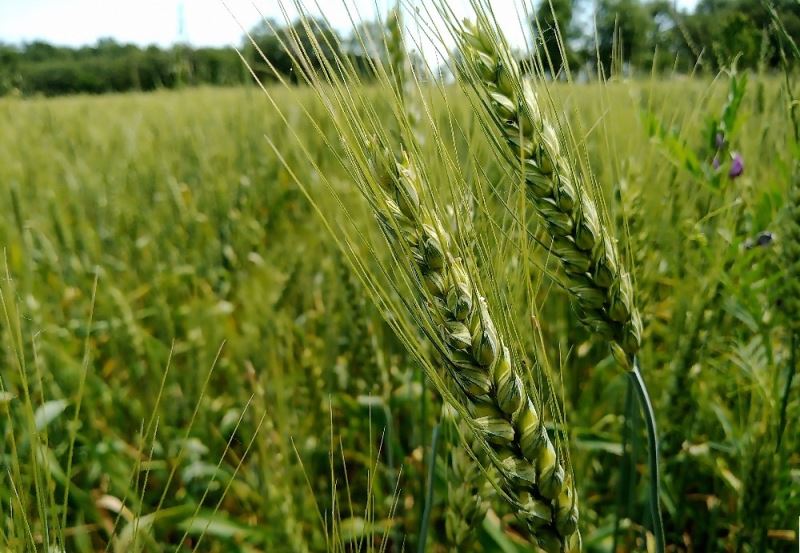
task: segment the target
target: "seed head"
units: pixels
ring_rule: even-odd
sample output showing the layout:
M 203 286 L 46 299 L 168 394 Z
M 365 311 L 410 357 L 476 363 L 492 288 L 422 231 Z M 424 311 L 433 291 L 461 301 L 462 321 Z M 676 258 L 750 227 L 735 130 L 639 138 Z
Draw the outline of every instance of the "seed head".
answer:
M 557 127 L 543 115 L 539 100 L 529 81 L 523 79 L 505 41 L 486 20 L 479 20 L 477 24 L 468 24 L 459 44 L 466 61 L 463 77 L 475 81 L 489 120 L 493 122 L 506 144 L 494 141 L 501 146 L 504 159 L 509 159 L 509 153 L 520 160 L 513 160 L 514 168 L 522 167 L 527 196 L 549 235 L 551 252 L 560 260 L 581 321 L 601 337 L 618 343 L 623 351 L 633 356 L 638 349 L 641 333 L 641 321 L 635 306 L 630 278 L 620 268 L 616 245 L 607 227 L 600 218 L 596 202 L 589 190 L 590 180 L 585 179 L 565 151 Z

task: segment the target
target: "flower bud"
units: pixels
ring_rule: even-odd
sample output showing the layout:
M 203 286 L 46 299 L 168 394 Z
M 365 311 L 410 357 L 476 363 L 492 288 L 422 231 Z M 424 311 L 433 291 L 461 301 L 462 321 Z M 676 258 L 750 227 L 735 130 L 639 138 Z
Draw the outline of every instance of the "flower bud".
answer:
M 445 281 L 443 275 L 439 272 L 428 272 L 423 275 L 423 281 L 427 291 L 433 296 L 441 298 L 445 292 Z
M 554 499 L 560 494 L 564 481 L 565 476 L 564 471 L 557 459 L 556 452 L 548 436 L 543 446 L 539 448 L 537 462 L 537 466 L 539 481 L 539 489 L 541 494 L 548 499 Z
M 577 248 L 572 237 L 554 237 L 551 247 L 553 254 L 562 260 L 565 270 L 572 275 L 581 275 L 587 272 L 591 266 L 591 258 L 582 251 Z
M 744 171 L 744 162 L 742 156 L 738 153 L 734 153 L 732 156 L 731 166 L 729 172 L 729 178 L 735 179 L 742 175 Z
M 572 182 L 568 176 L 561 174 L 555 180 L 556 184 L 555 191 L 555 198 L 558 205 L 563 211 L 571 212 L 576 202 L 576 190 Z
M 552 530 L 548 528 L 542 528 L 537 532 L 535 537 L 538 545 L 545 553 L 562 553 L 562 546 L 560 537 Z
M 454 319 L 464 322 L 472 309 L 472 298 L 468 291 L 464 289 L 461 285 L 453 285 L 450 289 L 447 295 L 447 307 Z

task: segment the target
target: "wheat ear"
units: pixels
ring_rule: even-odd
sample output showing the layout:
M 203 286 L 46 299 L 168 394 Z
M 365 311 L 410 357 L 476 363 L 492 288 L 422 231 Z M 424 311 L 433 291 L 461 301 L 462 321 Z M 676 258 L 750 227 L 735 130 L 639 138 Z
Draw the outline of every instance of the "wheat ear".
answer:
M 506 496 L 541 548 L 548 552 L 571 551 L 580 540 L 577 533 L 578 515 L 577 499 L 571 480 L 535 406 L 534 401 L 525 388 L 507 346 L 492 320 L 488 303 L 471 277 L 465 262 L 455 254 L 456 248 L 437 217 L 420 202 L 421 177 L 406 154 L 398 160 L 386 148 L 376 148 L 377 172 L 386 176 L 381 181 L 385 195 L 373 202 L 386 237 L 393 249 L 408 252 L 412 262 L 409 268 L 416 277 L 426 316 L 441 335 L 430 337 L 438 349 L 447 372 L 461 392 L 453 396 L 467 415 L 469 425 L 489 446 Z
M 529 81 L 524 79 L 504 37 L 490 22 L 486 13 L 480 10 L 477 24 L 466 23 L 456 34 L 465 61 L 460 66 L 462 74 L 471 80 L 493 125 L 500 131 L 502 139 L 492 141 L 509 162 L 520 169 L 526 185 L 526 195 L 542 220 L 551 242 L 550 249 L 560 260 L 581 321 L 593 332 L 607 340 L 618 363 L 626 369 L 632 386 L 636 390 L 645 418 L 648 438 L 649 492 L 656 551 L 664 551 L 663 522 L 660 507 L 660 475 L 658 459 L 658 438 L 654 413 L 636 356 L 641 344 L 642 322 L 634 302 L 631 278 L 620 262 L 615 241 L 601 217 L 588 180 L 579 169 L 575 169 L 559 140 L 557 129 L 545 116 L 538 98 Z
M 629 273 L 622 269 L 614 240 L 599 215 L 598 208 L 579 172 L 572 169 L 569 157 L 562 149 L 556 129 L 545 116 L 536 93 L 528 81 L 523 78 L 506 42 L 483 17 L 476 25 L 467 21 L 459 34 L 459 45 L 464 58 L 461 74 L 472 81 L 490 118 L 502 134 L 502 141 L 495 141 L 505 158 L 523 172 L 527 196 L 540 217 L 549 236 L 551 251 L 560 261 L 567 278 L 567 287 L 575 297 L 580 320 L 594 332 L 609 340 L 616 357 L 628 368 L 632 367 L 632 358 L 639 349 L 641 338 L 641 319 L 633 300 L 633 289 Z

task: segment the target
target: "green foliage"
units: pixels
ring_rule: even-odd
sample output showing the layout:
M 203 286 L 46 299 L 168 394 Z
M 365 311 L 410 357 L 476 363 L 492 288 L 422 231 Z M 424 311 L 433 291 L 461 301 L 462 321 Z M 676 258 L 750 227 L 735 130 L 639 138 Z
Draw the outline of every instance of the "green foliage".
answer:
M 600 0 L 595 3 L 584 0 L 541 0 L 536 13 L 540 26 L 533 25 L 533 34 L 539 38 L 556 72 L 563 65 L 562 50 L 566 52 L 573 73 L 585 67 L 601 67 L 606 76 L 635 71 L 692 72 L 698 69 L 714 72 L 724 69 L 732 59 L 737 58 L 740 69 L 777 69 L 780 65 L 780 36 L 775 31 L 767 5 L 760 0 L 702 0 L 692 12 L 679 9 L 669 0 Z M 800 36 L 800 6 L 793 0 L 770 2 L 789 36 Z M 562 38 L 561 44 L 555 41 L 557 28 Z
M 304 69 L 318 71 L 322 69 L 326 63 L 342 57 L 338 34 L 324 19 L 300 18 L 292 25 L 284 26 L 273 20 L 264 21 L 251 30 L 246 40 L 245 55 L 260 81 L 272 80 L 282 77 L 287 78 L 294 83 L 298 83 Z M 293 54 L 295 48 L 301 49 L 309 54 L 307 59 L 303 60 L 303 67 L 297 67 Z M 261 52 L 265 57 L 261 58 Z
M 630 64 L 641 66 L 642 57 L 652 50 L 646 42 L 648 36 L 652 34 L 653 21 L 642 3 L 636 0 L 599 0 L 597 14 L 597 31 L 599 39 L 597 46 L 599 62 L 604 68 L 606 74 L 618 73 L 625 68 L 619 64 Z
M 168 48 L 153 46 L 141 48 L 131 44 L 121 44 L 111 39 L 101 39 L 93 46 L 74 48 L 61 47 L 38 41 L 16 47 L 0 44 L 0 96 L 16 90 L 26 95 L 42 94 L 49 96 L 82 93 L 97 94 L 110 92 L 145 91 L 189 85 L 211 85 L 220 86 L 252 83 L 252 77 L 233 48 L 194 48 L 187 45 L 178 45 Z M 299 19 L 291 25 L 281 25 L 274 21 L 263 22 L 250 32 L 254 45 L 248 37 L 243 38 L 243 54 L 250 62 L 260 80 L 274 80 L 281 76 L 296 84 L 299 74 L 287 48 L 293 37 L 298 37 L 303 45 L 313 52 L 315 43 L 320 49 L 309 61 L 310 66 L 317 69 L 344 52 L 339 48 L 340 36 L 321 19 Z M 354 49 L 348 54 L 366 78 L 372 73 L 368 53 Z M 257 47 L 266 54 L 269 64 L 261 59 Z

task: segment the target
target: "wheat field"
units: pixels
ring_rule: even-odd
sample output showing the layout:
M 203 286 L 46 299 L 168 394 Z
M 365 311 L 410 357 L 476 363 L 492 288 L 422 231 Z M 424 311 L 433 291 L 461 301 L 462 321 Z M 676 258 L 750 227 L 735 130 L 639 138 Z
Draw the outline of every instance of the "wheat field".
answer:
M 553 83 L 537 89 L 541 109 L 525 96 L 535 138 L 551 148 L 521 156 L 522 112 L 503 118 L 512 133 L 492 128 L 492 111 L 506 108 L 493 92 L 522 90 L 499 81 L 469 81 L 480 66 L 468 66 L 462 83 L 403 82 L 399 70 L 364 84 L 312 77 L 310 85 L 190 89 L 168 92 L 45 99 L 0 99 L 0 240 L 3 254 L 0 397 L 0 551 L 298 551 L 651 551 L 662 550 L 654 514 L 648 429 L 629 370 L 640 367 L 658 425 L 660 504 L 666 551 L 796 551 L 800 484 L 797 311 L 800 273 L 800 149 L 793 125 L 791 89 L 781 75 L 722 73 L 715 77 L 611 79 L 601 83 Z M 520 159 L 548 178 L 545 196 L 524 194 L 534 177 L 519 172 Z M 558 249 L 563 235 L 575 250 L 588 209 L 592 244 L 571 256 Z M 597 255 L 611 256 L 612 278 L 601 287 Z M 558 234 L 565 213 L 572 213 L 579 230 Z M 539 110 L 552 119 L 552 131 L 537 126 Z

